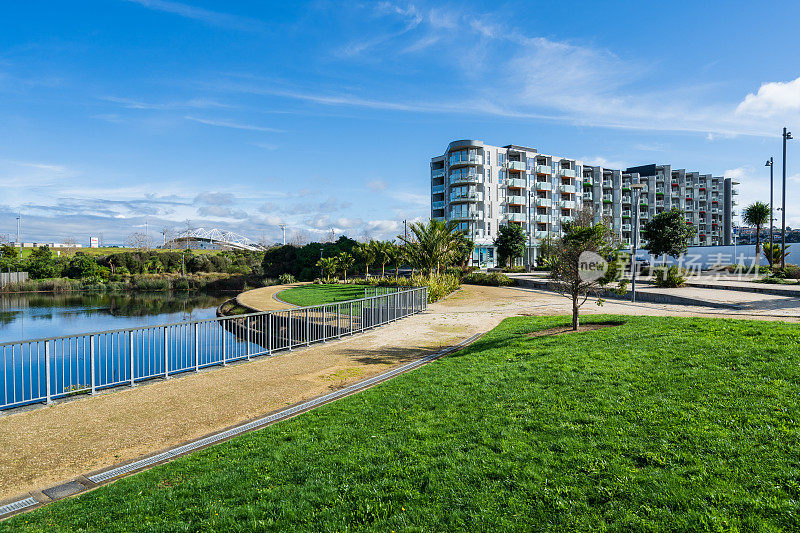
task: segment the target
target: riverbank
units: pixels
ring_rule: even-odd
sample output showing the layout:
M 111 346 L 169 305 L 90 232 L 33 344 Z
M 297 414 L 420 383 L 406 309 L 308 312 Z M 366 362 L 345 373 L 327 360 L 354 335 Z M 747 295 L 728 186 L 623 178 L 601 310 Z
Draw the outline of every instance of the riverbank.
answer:
M 173 291 L 177 292 L 208 291 L 242 291 L 263 286 L 262 282 L 245 275 L 216 273 L 181 274 L 169 274 L 146 274 L 126 277 L 125 279 L 116 281 L 93 279 L 50 278 L 46 279 L 28 280 L 24 282 L 7 284 L 0 288 L 0 295 L 23 293 L 56 293 L 79 292 L 160 292 Z

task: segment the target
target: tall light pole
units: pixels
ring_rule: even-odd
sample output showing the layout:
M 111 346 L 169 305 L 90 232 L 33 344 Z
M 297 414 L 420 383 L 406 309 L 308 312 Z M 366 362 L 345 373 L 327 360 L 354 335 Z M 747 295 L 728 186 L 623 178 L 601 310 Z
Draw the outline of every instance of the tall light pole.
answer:
M 633 190 L 634 196 L 633 202 L 634 206 L 634 225 L 633 232 L 632 255 L 632 303 L 635 303 L 636 299 L 636 285 L 637 263 L 637 249 L 639 233 L 639 212 L 640 208 L 639 203 L 640 192 L 644 187 L 644 185 L 640 183 L 632 183 L 630 187 Z
M 782 179 L 782 228 L 781 265 L 782 270 L 785 269 L 785 252 L 786 214 L 786 141 L 793 138 L 791 132 L 787 131 L 787 127 L 783 127 L 783 156 Z
M 17 222 L 17 231 L 16 240 L 20 247 L 20 249 L 22 248 L 21 239 L 21 212 L 18 213 Z
M 770 168 L 770 228 L 769 232 L 770 250 L 771 257 L 774 257 L 773 252 L 773 217 L 773 172 L 774 164 L 773 157 L 769 157 L 771 158 L 764 164 Z M 770 259 L 770 267 L 772 262 Z M 756 258 L 757 263 L 759 258 Z

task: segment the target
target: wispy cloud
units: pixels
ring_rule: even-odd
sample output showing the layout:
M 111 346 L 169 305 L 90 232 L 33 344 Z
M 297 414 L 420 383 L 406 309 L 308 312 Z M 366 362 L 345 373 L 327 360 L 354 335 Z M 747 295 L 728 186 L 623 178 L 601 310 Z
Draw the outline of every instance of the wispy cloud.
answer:
M 212 126 L 229 128 L 252 131 L 280 133 L 284 130 L 273 128 L 242 123 L 228 120 L 209 119 L 191 116 L 184 116 L 185 119 L 203 124 Z
M 194 6 L 184 3 L 166 0 L 125 0 L 152 10 L 169 13 L 190 19 L 199 21 L 209 25 L 233 30 L 250 32 L 264 30 L 266 26 L 263 22 L 256 19 L 210 10 Z
M 230 105 L 221 103 L 211 99 L 203 98 L 195 98 L 180 102 L 157 103 L 153 102 L 147 102 L 134 99 L 111 96 L 105 96 L 103 100 L 119 104 L 123 107 L 128 109 L 151 110 L 168 110 L 187 109 L 230 108 Z

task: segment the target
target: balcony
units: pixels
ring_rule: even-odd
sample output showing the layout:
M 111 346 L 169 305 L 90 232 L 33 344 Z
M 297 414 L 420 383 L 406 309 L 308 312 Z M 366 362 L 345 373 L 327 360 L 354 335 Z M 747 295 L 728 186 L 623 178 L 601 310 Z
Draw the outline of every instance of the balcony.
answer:
M 665 189 L 662 187 L 657 187 L 656 190 L 656 194 L 661 195 L 662 195 L 665 193 Z
M 592 200 L 593 196 L 593 193 L 588 191 L 583 193 L 583 198 L 586 200 Z
M 505 216 L 506 220 L 516 222 L 525 222 L 526 218 L 525 214 L 521 213 L 506 213 Z
M 475 211 L 451 211 L 448 218 L 451 220 L 483 220 L 484 217 L 483 212 Z
M 431 170 L 431 177 L 435 179 L 436 178 L 441 178 L 445 176 L 445 171 L 446 170 L 442 169 Z
M 552 204 L 552 200 L 549 198 L 536 198 L 535 201 L 535 205 L 538 207 L 550 207 Z
M 613 194 L 603 194 L 603 201 L 606 202 L 612 202 L 613 200 Z
M 550 237 L 550 233 L 548 231 L 544 230 L 537 230 L 535 233 L 535 237 L 538 239 L 544 239 Z
M 452 157 L 449 161 L 449 166 L 453 167 L 465 165 L 483 165 L 483 156 L 479 155 L 475 155 L 467 158 L 459 160 L 454 160 Z
M 514 171 L 525 171 L 527 167 L 526 168 L 526 163 L 521 161 L 509 161 L 508 164 L 508 169 Z
M 622 217 L 631 217 L 631 211 L 629 210 L 623 210 L 622 213 Z
M 445 202 L 443 201 L 433 201 L 431 205 L 433 210 L 442 209 L 445 207 Z
M 506 185 L 511 188 L 525 188 L 526 186 L 526 180 L 518 178 L 510 178 L 506 180 Z
M 621 226 L 621 230 L 627 232 L 633 231 L 632 230 L 632 225 L 630 224 L 622 224 Z
M 483 201 L 483 193 L 476 191 L 470 191 L 468 192 L 451 193 L 449 198 L 451 203 L 460 202 L 478 202 Z
M 559 172 L 560 175 L 564 177 L 568 177 L 572 178 L 576 177 L 576 171 L 573 169 L 561 169 Z
M 455 174 L 450 176 L 450 185 L 462 184 L 467 183 L 483 183 L 483 174 Z
M 550 182 L 542 181 L 536 181 L 535 183 L 535 187 L 537 191 L 550 191 L 552 187 Z
M 566 200 L 560 202 L 560 207 L 566 209 L 575 209 L 576 205 L 576 201 L 570 201 Z
M 536 165 L 535 169 L 537 174 L 542 174 L 549 175 L 552 173 L 552 169 L 550 166 L 544 165 Z
M 440 217 L 436 216 L 437 217 L 432 217 L 432 221 L 433 220 L 444 222 L 445 220 L 445 218 L 444 217 Z
M 622 203 L 625 204 L 631 204 L 631 196 L 627 196 L 623 195 L 622 198 Z
M 432 186 L 431 190 L 432 194 L 436 194 L 443 193 L 445 190 L 445 185 L 435 185 L 437 186 Z
M 656 207 L 664 207 L 664 205 L 665 205 L 663 200 L 657 200 L 656 203 Z
M 576 217 L 570 216 L 562 216 L 561 218 L 561 222 L 564 223 L 570 222 L 574 222 L 575 218 Z
M 630 182 L 623 182 L 621 186 L 622 190 L 625 191 L 629 191 L 631 190 L 631 186 Z M 608 186 L 611 187 L 611 185 Z
M 640 198 L 640 205 L 644 206 L 648 206 L 649 204 L 649 200 L 646 198 Z
M 563 193 L 575 194 L 576 192 L 576 187 L 573 185 L 562 185 L 559 190 Z
M 593 182 L 594 184 L 592 177 L 587 177 L 585 176 L 582 181 L 585 186 L 593 186 Z
M 731 189 L 731 194 L 733 195 L 737 195 L 739 194 L 738 190 L 734 189 Z
M 535 215 L 535 217 L 533 217 L 534 221 L 538 223 L 548 223 L 550 219 L 548 215 Z
M 507 197 L 507 203 L 510 205 L 525 205 L 525 197 L 521 195 L 510 195 L 508 196 Z

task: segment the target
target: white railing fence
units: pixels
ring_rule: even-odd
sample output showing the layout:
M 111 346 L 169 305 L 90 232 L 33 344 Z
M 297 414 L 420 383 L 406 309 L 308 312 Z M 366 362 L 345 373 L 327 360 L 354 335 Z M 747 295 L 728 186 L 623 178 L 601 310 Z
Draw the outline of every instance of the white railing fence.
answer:
M 3 373 L 0 383 L 0 410 L 38 402 L 50 403 L 55 399 L 83 393 L 94 394 L 97 390 L 129 385 L 155 378 L 165 378 L 185 372 L 196 372 L 203 368 L 257 357 L 350 335 L 424 311 L 427 307 L 427 287 L 400 290 L 348 301 L 275 311 L 118 330 L 13 342 L 0 344 L 0 369 Z

